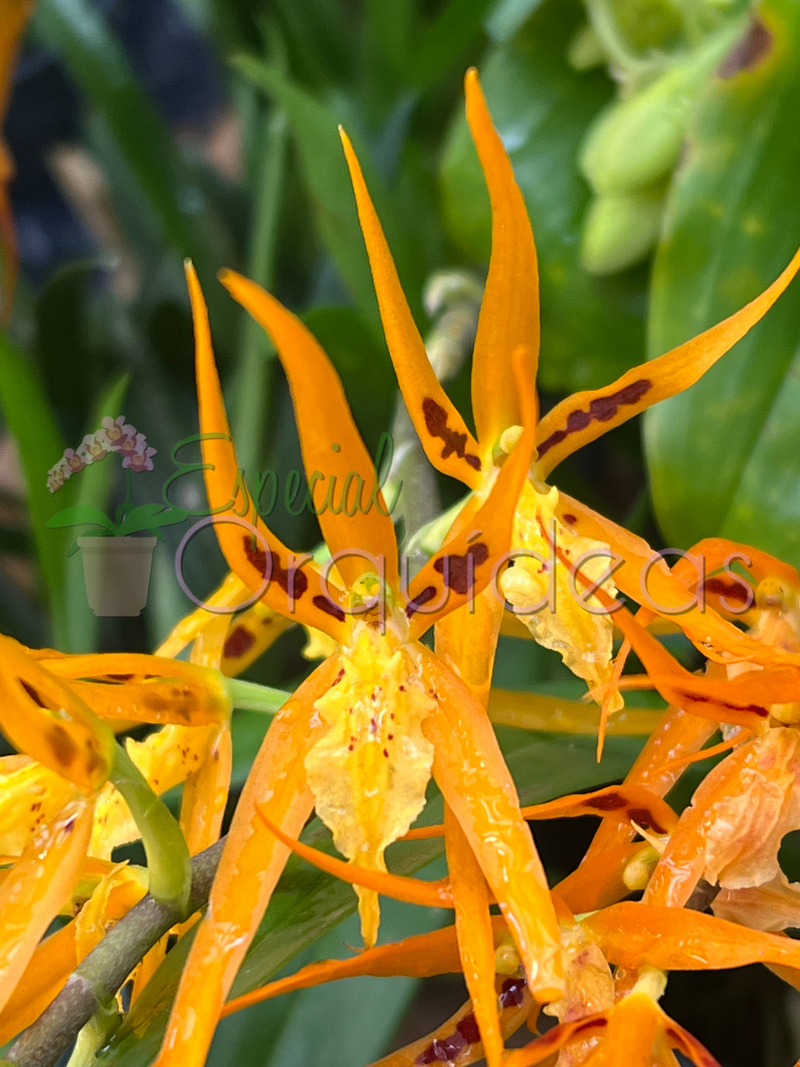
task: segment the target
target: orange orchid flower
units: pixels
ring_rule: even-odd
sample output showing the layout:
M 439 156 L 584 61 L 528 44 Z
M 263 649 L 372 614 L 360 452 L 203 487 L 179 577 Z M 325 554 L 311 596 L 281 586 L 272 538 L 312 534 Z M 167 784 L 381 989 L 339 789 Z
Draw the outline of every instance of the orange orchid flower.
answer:
M 210 628 L 197 642 L 193 663 L 176 663 L 154 657 L 130 655 L 67 656 L 48 650 L 30 651 L 9 638 L 0 636 L 0 728 L 24 755 L 6 758 L 0 766 L 0 851 L 10 865 L 0 878 L 0 944 L 2 948 L 0 1009 L 12 995 L 30 1004 L 39 1001 L 15 990 L 32 962 L 38 943 L 55 915 L 79 893 L 89 867 L 108 862 L 115 846 L 143 837 L 149 863 L 150 891 L 159 899 L 181 899 L 188 890 L 189 850 L 199 851 L 218 838 L 230 777 L 229 694 L 219 673 L 205 664 L 219 663 L 224 635 Z M 102 934 L 101 919 L 112 883 L 96 881 L 75 931 L 86 946 L 89 917 L 96 915 L 97 941 Z M 168 723 L 141 743 L 129 739 L 125 750 L 115 743 L 111 725 L 124 728 L 132 722 Z M 185 781 L 180 830 L 155 795 Z M 137 895 L 127 895 L 129 906 L 148 889 L 145 881 Z
M 298 319 L 255 284 L 230 271 L 221 274 L 222 283 L 270 334 L 289 379 L 312 501 L 332 558 L 324 570 L 308 556 L 295 557 L 257 517 L 238 467 L 214 362 L 207 312 L 192 266 L 186 269 L 195 322 L 197 384 L 207 494 L 219 543 L 231 568 L 268 608 L 328 634 L 339 649 L 310 675 L 271 723 L 237 807 L 205 916 L 193 943 L 158 1060 L 159 1066 L 202 1062 L 233 978 L 267 905 L 290 850 L 267 825 L 294 840 L 314 806 L 347 860 L 373 872 L 373 886 L 357 888 L 365 944 L 374 944 L 379 918 L 376 887 L 385 879 L 384 849 L 407 831 L 423 807 L 429 777 L 435 778 L 501 911 L 507 916 L 534 993 L 544 1001 L 562 994 L 557 929 L 544 874 L 491 726 L 467 686 L 418 640 L 439 619 L 470 602 L 490 581 L 493 567 L 509 545 L 514 510 L 530 462 L 534 431 L 526 428 L 471 523 L 453 534 L 416 577 L 407 582 L 400 571 L 394 530 L 370 460 L 354 424 L 338 377 L 320 346 Z M 521 382 L 528 372 L 529 360 L 521 352 L 515 357 Z M 532 428 L 535 413 L 528 407 L 524 417 Z
M 570 559 L 583 558 L 582 568 L 612 597 L 617 587 L 641 603 L 645 592 L 658 610 L 668 617 L 687 601 L 684 587 L 646 543 L 545 483 L 554 468 L 574 451 L 655 404 L 690 387 L 766 313 L 800 268 L 800 250 L 777 280 L 767 290 L 734 315 L 663 356 L 631 370 L 606 388 L 575 394 L 560 403 L 538 422 L 536 433 L 537 458 L 521 492 L 515 515 L 513 543 L 516 564 L 499 579 L 503 594 L 539 643 L 558 650 L 570 668 L 594 687 L 611 679 L 612 620 L 591 593 L 579 599 L 571 583 L 570 566 L 554 559 L 547 546 L 551 531 Z M 490 194 L 492 214 L 492 252 L 473 356 L 472 398 L 477 440 L 436 379 L 404 295 L 381 227 L 350 141 L 342 135 L 389 350 L 409 413 L 432 464 L 444 473 L 463 481 L 473 492 L 455 526 L 471 522 L 471 514 L 489 492 L 503 458 L 519 432 L 522 397 L 513 377 L 511 355 L 522 344 L 529 354 L 531 375 L 535 374 L 539 344 L 539 302 L 536 250 L 523 198 L 514 178 L 512 166 L 488 112 L 474 69 L 465 77 L 466 114 Z M 469 683 L 488 688 L 499 622 L 497 599 L 484 598 L 482 607 L 463 626 L 451 617 L 441 627 L 459 665 L 469 660 Z M 753 650 L 736 628 L 713 612 L 695 609 L 686 609 L 679 622 L 694 642 L 717 649 Z M 609 557 L 618 564 L 611 578 L 606 567 Z

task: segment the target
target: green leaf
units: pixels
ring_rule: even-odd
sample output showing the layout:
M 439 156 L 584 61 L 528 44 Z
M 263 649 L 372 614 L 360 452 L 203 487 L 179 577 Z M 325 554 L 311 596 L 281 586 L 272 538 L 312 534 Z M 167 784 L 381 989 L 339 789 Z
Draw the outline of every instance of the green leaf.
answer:
M 642 358 L 643 340 L 639 308 L 644 305 L 645 281 L 643 272 L 631 272 L 608 278 L 593 278 L 580 266 L 578 252 L 584 212 L 589 202 L 589 191 L 577 170 L 576 155 L 586 129 L 611 95 L 611 84 L 605 75 L 596 71 L 579 74 L 567 66 L 566 47 L 581 18 L 581 7 L 571 0 L 547 0 L 510 42 L 491 51 L 481 65 L 481 80 L 492 116 L 511 158 L 530 215 L 537 244 L 541 282 L 542 332 L 541 384 L 547 389 L 568 391 L 597 387 L 610 381 Z M 488 197 L 465 119 L 459 113 L 450 132 L 440 170 L 446 224 L 452 239 L 475 260 L 488 260 L 490 240 L 490 218 Z
M 118 531 L 115 525 L 99 508 L 89 504 L 76 504 L 59 512 L 47 521 L 46 526 L 51 529 L 59 529 L 83 525 L 92 525 L 101 526 L 111 534 L 116 535 Z
M 665 225 L 654 268 L 649 327 L 649 354 L 656 356 L 730 315 L 768 286 L 783 269 L 800 242 L 800 203 L 793 191 L 800 168 L 800 140 L 796 137 L 800 92 L 800 6 L 792 0 L 768 0 L 757 10 L 768 30 L 766 51 L 747 69 L 714 78 L 689 130 L 686 153 L 668 198 Z M 651 409 L 646 420 L 646 444 L 656 514 L 669 544 L 687 547 L 704 536 L 720 535 L 750 543 L 800 566 L 800 365 L 797 354 L 800 331 L 800 289 L 796 280 L 765 318 L 690 390 Z
M 140 505 L 127 512 L 119 528 L 119 535 L 124 536 L 146 530 L 156 531 L 162 527 L 179 523 L 184 521 L 188 514 L 184 509 L 164 507 L 162 503 Z
M 344 118 L 341 112 L 337 115 L 287 78 L 276 66 L 247 55 L 234 57 L 233 64 L 239 72 L 258 86 L 286 113 L 297 146 L 304 179 L 313 204 L 321 237 L 358 306 L 373 322 L 377 322 L 377 308 L 365 250 L 361 236 L 352 189 L 336 125 Z M 365 154 L 359 150 L 360 157 L 364 162 Z
M 238 346 L 236 374 L 232 389 L 231 424 L 240 466 L 248 473 L 259 468 L 263 459 L 265 431 L 269 414 L 269 363 L 275 355 L 274 346 L 266 333 L 243 308 L 240 312 L 240 341 Z M 287 120 L 282 110 L 273 109 L 269 116 L 262 119 L 258 127 L 262 146 L 258 164 L 252 227 L 252 236 L 248 255 L 247 276 L 268 290 L 274 286 L 278 226 L 286 166 L 287 146 Z
M 449 0 L 433 22 L 427 27 L 410 57 L 408 79 L 418 92 L 423 92 L 450 74 L 471 47 L 484 41 L 482 26 L 489 0 Z
M 54 507 L 46 486 L 47 472 L 62 456 L 65 446 L 56 422 L 55 416 L 36 369 L 20 351 L 11 344 L 4 331 L 0 331 L 0 402 L 6 423 L 18 446 L 25 480 L 28 509 L 39 563 L 42 590 L 52 613 L 54 639 L 57 645 L 66 635 L 68 628 L 62 601 L 66 558 L 64 538 L 45 529 Z
M 234 985 L 234 996 L 268 982 L 296 956 L 356 909 L 356 898 L 351 887 L 291 857 Z M 539 803 L 566 792 L 590 788 L 622 778 L 631 765 L 642 743 L 637 739 L 609 738 L 601 766 L 595 762 L 595 738 L 566 738 L 502 728 L 497 733 L 519 791 L 521 804 Z M 191 931 L 167 956 L 116 1035 L 96 1061 L 104 1067 L 147 1067 L 157 1052 L 192 937 Z M 441 838 L 424 841 L 395 843 L 389 850 L 389 868 L 398 874 L 413 875 L 444 852 Z M 333 849 L 330 835 L 315 818 L 301 835 L 303 840 L 330 853 Z M 428 823 L 442 821 L 441 797 L 433 790 L 421 821 Z

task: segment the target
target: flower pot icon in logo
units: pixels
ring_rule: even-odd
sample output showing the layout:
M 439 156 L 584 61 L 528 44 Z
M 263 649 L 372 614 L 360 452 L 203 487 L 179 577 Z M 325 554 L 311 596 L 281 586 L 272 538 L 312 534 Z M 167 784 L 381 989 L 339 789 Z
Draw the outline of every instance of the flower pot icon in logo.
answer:
M 82 525 L 92 527 L 91 531 L 79 538 L 71 551 L 81 549 L 87 598 L 94 615 L 103 616 L 138 616 L 147 603 L 154 547 L 158 539 L 165 540 L 160 527 L 184 521 L 186 511 L 158 503 L 133 506 L 131 500 L 132 474 L 153 470 L 152 457 L 157 451 L 147 446 L 146 438 L 121 416 L 115 419 L 104 417 L 101 429 L 85 437 L 78 450 L 67 449 L 62 458 L 48 473 L 48 487 L 52 495 L 60 490 L 68 479 L 89 465 L 99 463 L 112 453 L 120 454 L 127 474 L 127 498 L 116 508 L 114 521 L 97 507 L 84 503 L 67 508 L 47 521 L 48 528 L 64 528 Z
M 154 536 L 141 537 L 129 536 L 95 537 L 83 536 L 76 540 L 81 551 L 87 599 L 95 616 L 138 616 L 147 603 L 153 554 L 158 538 Z

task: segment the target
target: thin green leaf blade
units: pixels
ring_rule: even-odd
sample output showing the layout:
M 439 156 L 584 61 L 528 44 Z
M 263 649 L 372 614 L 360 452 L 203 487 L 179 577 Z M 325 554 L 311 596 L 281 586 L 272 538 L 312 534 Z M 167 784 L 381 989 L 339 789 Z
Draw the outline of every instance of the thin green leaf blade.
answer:
M 53 505 L 46 487 L 47 472 L 62 456 L 65 446 L 52 409 L 36 369 L 11 342 L 4 331 L 0 330 L 0 402 L 7 425 L 18 445 L 26 486 L 27 501 L 40 572 L 42 590 L 52 613 L 53 638 L 59 644 L 67 635 L 67 619 L 63 603 L 66 558 L 65 537 L 45 528 L 53 513 Z

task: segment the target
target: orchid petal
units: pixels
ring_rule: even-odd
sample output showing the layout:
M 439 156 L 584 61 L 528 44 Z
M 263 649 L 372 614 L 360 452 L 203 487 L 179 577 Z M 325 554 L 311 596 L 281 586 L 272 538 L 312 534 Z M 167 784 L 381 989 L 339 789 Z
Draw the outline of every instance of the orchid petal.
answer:
M 417 1067 L 421 1064 L 446 1063 L 456 1067 L 464 1067 L 484 1058 L 484 1050 L 481 1043 L 473 1003 L 469 1001 L 433 1032 L 373 1063 L 370 1067 Z M 506 978 L 498 992 L 499 1008 L 499 1022 L 501 1038 L 509 1036 L 519 1029 L 537 1008 L 527 989 L 524 978 Z
M 750 929 L 717 917 L 691 909 L 632 902 L 619 903 L 590 915 L 581 922 L 595 939 L 610 962 L 620 967 L 633 969 L 646 965 L 665 970 L 711 970 L 735 968 L 758 962 L 800 968 L 800 943 L 780 935 Z
M 461 968 L 456 927 L 451 925 L 427 934 L 415 935 L 400 941 L 367 949 L 348 959 L 314 962 L 302 968 L 293 975 L 275 981 L 229 1001 L 223 1011 L 223 1017 L 256 1003 L 293 991 L 313 987 L 327 982 L 358 976 L 386 977 L 401 976 L 420 978 L 460 972 Z M 504 921 L 496 916 L 491 920 L 495 938 L 502 937 L 506 930 Z
M 411 619 L 412 634 L 418 637 L 441 617 L 467 604 L 490 583 L 510 547 L 513 523 L 518 500 L 527 476 L 532 455 L 535 419 L 534 388 L 526 351 L 519 347 L 512 356 L 523 410 L 524 429 L 513 451 L 505 461 L 486 499 L 475 512 L 471 522 L 457 522 L 455 531 L 409 585 L 407 614 Z M 497 589 L 491 589 L 492 594 L 499 596 Z
M 0 636 L 0 727 L 17 749 L 31 756 L 87 792 L 94 792 L 107 780 L 113 760 L 114 744 L 113 733 L 68 686 L 29 655 L 19 643 L 8 637 Z
M 486 714 L 464 684 L 442 666 L 433 654 L 423 649 L 424 669 L 434 690 L 436 707 L 423 726 L 427 735 L 434 743 L 434 777 L 466 836 L 510 928 L 530 981 L 533 993 L 539 1001 L 555 999 L 563 994 L 558 927 L 543 870 L 533 840 L 520 812 L 516 791 Z
M 312 726 L 313 702 L 329 688 L 339 667 L 335 659 L 321 664 L 271 722 L 238 803 L 211 892 L 206 917 L 200 922 L 182 977 L 156 1064 L 160 1067 L 179 1067 L 204 1061 L 225 999 L 286 862 L 290 851 L 271 834 L 258 814 L 257 805 L 262 804 L 277 826 L 293 837 L 300 832 L 314 805 L 306 783 L 304 757 L 320 733 Z
M 0 887 L 0 1010 L 6 1005 L 32 957 L 37 944 L 78 882 L 88 846 L 92 823 L 93 807 L 76 793 L 71 800 L 67 802 L 52 825 L 42 825 Z
M 683 767 L 674 765 L 674 760 L 698 752 L 717 728 L 711 721 L 689 714 L 678 707 L 670 707 L 662 716 L 660 722 L 644 746 L 625 779 L 625 784 L 643 786 L 656 796 L 664 797 L 682 774 Z M 627 820 L 604 819 L 596 833 L 587 855 L 587 860 L 599 858 L 611 845 L 629 842 L 635 833 Z M 587 907 L 580 907 L 579 911 L 592 910 Z
M 596 707 L 581 702 L 536 693 L 520 692 L 493 687 L 489 693 L 488 714 L 493 723 L 524 729 L 562 733 L 595 735 L 598 727 L 598 712 Z M 649 736 L 657 726 L 661 718 L 661 712 L 627 707 L 610 719 L 606 732 L 613 736 Z
M 432 907 L 453 907 L 452 893 L 446 884 L 425 882 L 417 879 L 366 868 L 357 864 L 344 861 L 305 844 L 280 830 L 264 812 L 260 804 L 257 809 L 260 817 L 271 833 L 288 848 L 309 863 L 339 879 L 409 903 Z
M 489 452 L 504 430 L 528 419 L 521 417 L 516 380 L 511 358 L 517 347 L 524 346 L 530 361 L 530 375 L 535 380 L 539 346 L 539 291 L 536 249 L 523 196 L 514 178 L 513 168 L 488 111 L 476 70 L 471 69 L 465 77 L 466 114 L 490 196 L 492 215 L 492 250 L 473 354 L 472 403 L 478 438 L 484 453 Z
M 393 589 L 398 586 L 397 549 L 393 524 L 378 484 L 378 476 L 354 422 L 337 372 L 314 336 L 301 321 L 261 287 L 231 270 L 220 272 L 220 282 L 270 335 L 289 381 L 311 499 L 326 542 L 348 587 L 352 587 L 364 573 L 378 571 Z M 377 567 L 364 556 L 382 561 Z M 334 502 L 335 485 L 340 491 Z M 354 545 L 361 554 L 353 554 Z
M 197 388 L 206 492 L 214 528 L 222 551 L 232 570 L 253 592 L 266 588 L 260 599 L 278 613 L 322 630 L 337 639 L 341 636 L 344 617 L 341 607 L 343 593 L 331 582 L 324 582 L 318 568 L 309 557 L 296 556 L 274 536 L 256 514 L 241 475 L 226 416 L 219 378 L 215 365 L 207 311 L 194 268 L 187 261 L 186 272 L 192 306 L 195 330 Z M 252 509 L 251 522 L 243 518 Z
M 472 1005 L 488 1067 L 502 1067 L 503 1044 L 495 985 L 495 950 L 493 926 L 489 908 L 491 898 L 483 874 L 469 842 L 449 807 L 445 805 L 445 837 L 447 861 L 463 972 Z
M 361 227 L 368 254 L 387 345 L 409 414 L 428 458 L 438 470 L 476 489 L 481 483 L 480 473 L 484 464 L 479 446 L 460 415 L 450 401 L 436 377 L 402 289 L 392 257 L 378 217 L 369 195 L 357 157 L 345 132 L 339 129 L 354 190 Z
M 643 849 L 643 843 L 613 842 L 602 850 L 587 856 L 575 870 L 558 884 L 554 890 L 575 914 L 607 907 L 628 896 L 631 891 L 624 881 L 624 874 L 627 867 Z M 626 823 L 632 834 L 634 829 Z
M 787 287 L 800 267 L 800 249 L 782 273 L 763 293 L 733 315 L 668 353 L 628 371 L 608 387 L 599 390 L 578 392 L 555 406 L 541 421 L 537 434 L 540 472 L 543 478 L 568 456 L 581 447 L 660 401 L 683 391 L 693 384 L 761 319 Z
M 600 788 L 591 792 L 566 795 L 551 801 L 521 808 L 521 813 L 526 820 L 532 820 L 597 815 L 603 818 L 622 818 L 660 834 L 669 833 L 675 826 L 679 818 L 669 805 L 644 788 L 627 785 Z M 404 840 L 416 840 L 442 836 L 446 827 L 442 825 L 414 828 L 405 835 Z

